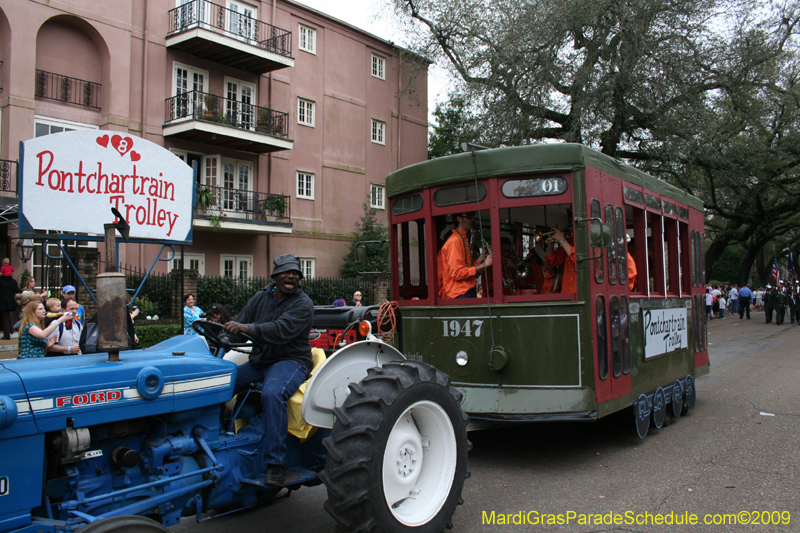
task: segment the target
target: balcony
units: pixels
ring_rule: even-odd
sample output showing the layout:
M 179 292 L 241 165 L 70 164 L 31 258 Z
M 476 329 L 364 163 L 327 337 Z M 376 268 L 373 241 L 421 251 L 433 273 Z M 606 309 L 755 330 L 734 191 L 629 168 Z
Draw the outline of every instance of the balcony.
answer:
M 258 192 L 215 186 L 206 186 L 213 200 L 207 208 L 197 204 L 195 208 L 194 226 L 200 228 L 207 228 L 229 232 L 242 233 L 252 232 L 291 233 L 292 227 L 290 219 L 290 196 Z
M 48 72 L 36 69 L 35 97 L 44 98 L 91 108 L 100 109 L 100 92 L 101 84 Z
M 163 132 L 165 136 L 253 153 L 264 153 L 292 149 L 293 141 L 288 138 L 288 114 L 231 99 L 197 91 L 191 91 L 166 99 L 166 114 Z
M 169 26 L 166 41 L 166 46 L 198 57 L 257 74 L 261 74 L 287 67 L 293 67 L 291 32 L 276 27 L 251 17 L 247 11 L 241 13 L 213 3 L 207 0 L 193 0 L 169 11 Z

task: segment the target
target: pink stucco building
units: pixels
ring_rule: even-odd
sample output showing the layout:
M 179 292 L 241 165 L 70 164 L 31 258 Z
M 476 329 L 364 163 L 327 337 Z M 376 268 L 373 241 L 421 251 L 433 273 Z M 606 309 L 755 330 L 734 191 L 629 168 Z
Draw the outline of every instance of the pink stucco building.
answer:
M 288 251 L 302 257 L 306 275 L 336 276 L 364 202 L 385 213 L 384 177 L 394 170 L 425 159 L 427 142 L 426 67 L 389 42 L 290 0 L 102 0 L 62 0 L 53 3 L 34 0 L 0 0 L 0 121 L 0 159 L 17 160 L 19 141 L 72 129 L 103 129 L 145 137 L 199 168 L 198 184 L 210 190 L 213 206 L 196 208 L 193 246 L 184 248 L 187 265 L 203 274 L 266 276 L 273 257 Z M 15 186 L 12 179 L 0 197 L 0 240 L 1 252 L 19 264 L 12 247 L 18 240 L 14 222 Z M 121 263 L 148 268 L 161 247 L 130 243 L 120 248 Z M 81 216 L 65 206 L 41 206 L 59 216 Z M 411 93 L 406 82 L 414 69 L 417 73 Z M 32 264 L 42 264 L 40 242 Z M 165 262 L 158 267 L 162 272 L 174 267 Z

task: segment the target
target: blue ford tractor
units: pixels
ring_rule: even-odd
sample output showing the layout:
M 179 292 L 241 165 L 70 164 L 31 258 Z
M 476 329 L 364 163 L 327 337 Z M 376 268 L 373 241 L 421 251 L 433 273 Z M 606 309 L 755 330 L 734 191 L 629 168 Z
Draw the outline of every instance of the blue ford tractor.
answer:
M 0 362 L 0 533 L 57 532 L 105 533 L 165 531 L 186 516 L 200 516 L 213 510 L 250 507 L 270 499 L 278 489 L 263 484 L 262 423 L 255 389 L 231 402 L 237 365 L 220 357 L 235 346 L 206 326 L 207 343 L 199 336 L 178 336 L 147 349 L 52 358 Z M 364 339 L 341 348 L 317 366 L 302 395 L 302 421 L 308 426 L 301 437 L 289 435 L 286 489 L 325 483 L 329 495 L 325 507 L 341 532 L 438 532 L 447 527 L 458 504 L 467 470 L 466 417 L 460 408 L 460 396 L 446 375 L 426 364 L 406 360 L 398 350 L 374 336 L 368 322 L 362 328 Z M 345 308 L 318 313 L 327 328 L 339 321 L 342 328 L 358 323 L 371 308 Z

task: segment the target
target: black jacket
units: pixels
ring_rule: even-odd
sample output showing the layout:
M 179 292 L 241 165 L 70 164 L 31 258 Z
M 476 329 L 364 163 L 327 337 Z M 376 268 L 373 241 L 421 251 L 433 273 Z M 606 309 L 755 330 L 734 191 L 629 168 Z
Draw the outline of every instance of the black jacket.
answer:
M 249 362 L 255 366 L 261 366 L 280 360 L 296 360 L 310 370 L 312 366 L 311 348 L 308 338 L 314 315 L 314 305 L 309 296 L 298 287 L 294 293 L 275 305 L 273 295 L 276 285 L 273 281 L 264 289 L 252 297 L 245 307 L 236 317 L 236 322 L 248 324 L 250 328 L 249 334 L 264 348 L 259 351 L 255 346 L 249 357 Z
M 11 276 L 0 276 L 0 312 L 11 311 L 15 311 L 17 308 L 17 304 L 15 299 L 15 295 L 22 292 L 17 283 Z

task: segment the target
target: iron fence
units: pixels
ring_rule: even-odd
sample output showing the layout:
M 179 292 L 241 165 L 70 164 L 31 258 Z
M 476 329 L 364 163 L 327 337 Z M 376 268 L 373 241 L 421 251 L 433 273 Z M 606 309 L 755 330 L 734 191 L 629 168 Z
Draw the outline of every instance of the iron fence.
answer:
M 262 49 L 287 57 L 291 57 L 292 49 L 291 32 L 271 25 L 254 18 L 245 10 L 238 12 L 206 0 L 193 0 L 169 11 L 169 27 L 167 36 L 176 34 L 196 28 L 204 28 L 219 34 L 226 35 Z
M 17 183 L 18 161 L 0 159 L 0 191 L 5 192 L 17 192 Z
M 279 137 L 288 138 L 288 113 L 281 112 L 237 100 L 199 91 L 189 91 L 166 99 L 166 111 L 165 122 L 169 123 L 176 120 L 187 119 L 199 120 L 216 123 L 226 126 Z
M 36 89 L 35 96 L 92 108 L 100 109 L 100 92 L 101 84 L 48 72 L 36 69 Z
M 171 305 L 172 293 L 172 278 L 171 274 L 155 273 L 151 272 L 133 304 L 140 309 L 141 318 L 157 316 L 161 318 L 174 318 Z M 121 266 L 118 271 L 126 275 L 126 287 L 133 292 L 129 293 L 132 297 L 147 273 L 147 270 L 131 266 Z

